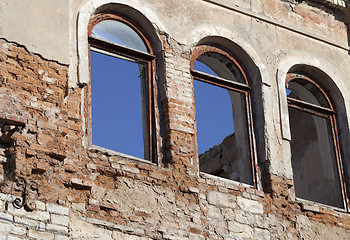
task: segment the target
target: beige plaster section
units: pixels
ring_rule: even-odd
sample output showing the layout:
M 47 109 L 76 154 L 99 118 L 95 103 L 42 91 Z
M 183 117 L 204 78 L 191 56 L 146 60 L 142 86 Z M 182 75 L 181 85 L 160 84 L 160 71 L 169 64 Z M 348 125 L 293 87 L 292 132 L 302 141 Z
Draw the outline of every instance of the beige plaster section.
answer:
M 343 240 L 349 239 L 349 237 L 350 231 L 345 229 L 340 228 L 335 226 L 331 226 L 311 221 L 305 216 L 299 215 L 301 216 L 297 216 L 297 220 L 296 227 L 299 232 L 300 236 L 301 239 L 305 239 L 309 240 L 314 239 L 332 240 L 336 239 Z
M 302 21 L 302 17 L 294 13 L 294 11 L 286 10 L 294 4 L 289 4 L 286 0 L 284 4 L 277 0 L 241 0 L 237 1 L 223 0 L 203 0 L 203 1 L 232 10 L 241 14 L 255 18 L 262 21 L 294 32 L 338 47 L 344 49 L 349 49 L 348 45 L 346 41 L 346 36 L 330 29 L 327 29 L 325 24 L 317 24 L 312 27 L 301 23 Z M 316 7 L 314 10 L 318 11 Z M 281 19 L 285 19 L 282 22 Z
M 100 239 L 109 240 L 150 240 L 150 238 L 137 236 L 136 235 L 132 235 L 115 230 L 109 230 L 87 222 L 80 219 L 76 216 L 74 214 L 70 214 L 70 224 L 71 228 L 70 235 L 70 239 L 75 240 L 90 240 L 94 239 L 96 240 Z
M 92 196 L 94 200 L 102 205 L 111 205 L 122 214 L 127 214 L 131 212 L 141 212 L 146 214 L 151 217 L 155 224 L 158 224 L 163 217 L 170 213 L 174 213 L 177 211 L 175 203 L 175 193 L 171 190 L 156 186 L 150 186 L 138 181 L 126 179 L 118 179 L 116 183 L 116 189 L 112 190 L 107 190 L 100 186 L 92 186 Z
M 26 46 L 29 51 L 41 54 L 45 59 L 56 60 L 64 64 L 69 64 L 69 24 L 69 0 L 0 0 L 0 37 L 3 37 L 10 41 L 12 41 Z

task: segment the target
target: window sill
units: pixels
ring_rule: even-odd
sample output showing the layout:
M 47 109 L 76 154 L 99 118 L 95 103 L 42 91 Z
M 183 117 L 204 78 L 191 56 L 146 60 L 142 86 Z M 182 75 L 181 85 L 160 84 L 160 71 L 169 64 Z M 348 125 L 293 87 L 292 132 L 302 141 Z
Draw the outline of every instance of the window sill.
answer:
M 112 156 L 121 157 L 126 159 L 151 165 L 156 166 L 158 165 L 150 161 L 136 157 L 126 154 L 122 153 L 112 150 L 98 146 L 94 145 L 90 145 L 88 149 L 89 151 L 93 151 L 101 153 L 105 155 Z
M 199 173 L 200 177 L 216 181 L 225 183 L 225 184 L 238 186 L 241 187 L 248 189 L 257 189 L 252 185 L 251 185 L 239 182 L 229 179 L 216 176 L 207 173 L 201 172 Z
M 324 204 L 296 197 L 295 200 L 295 202 L 300 204 L 302 208 L 303 211 L 310 211 L 319 213 L 323 213 L 324 211 L 331 212 L 337 212 L 333 215 L 337 215 L 337 213 L 341 213 L 346 214 L 350 213 L 345 209 L 347 208 L 340 208 Z

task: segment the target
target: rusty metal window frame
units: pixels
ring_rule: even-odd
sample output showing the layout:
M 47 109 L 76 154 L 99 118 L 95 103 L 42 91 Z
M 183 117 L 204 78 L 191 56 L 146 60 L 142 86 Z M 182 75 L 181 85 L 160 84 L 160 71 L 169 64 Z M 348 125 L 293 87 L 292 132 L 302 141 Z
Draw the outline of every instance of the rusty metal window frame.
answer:
M 246 112 L 248 139 L 250 152 L 251 170 L 253 185 L 248 184 L 256 189 L 260 188 L 260 184 L 257 175 L 259 168 L 257 160 L 256 153 L 255 139 L 253 133 L 253 127 L 251 105 L 251 90 L 247 76 L 243 68 L 233 56 L 226 51 L 219 48 L 213 46 L 203 45 L 198 45 L 193 51 L 191 56 L 190 65 L 190 69 L 192 80 L 196 80 L 216 86 L 244 94 L 245 98 L 245 102 Z M 194 70 L 194 64 L 197 59 L 202 55 L 209 52 L 217 53 L 226 57 L 238 68 L 240 73 L 243 77 L 245 83 L 234 82 L 230 80 L 220 77 L 204 73 L 200 71 Z M 195 152 L 198 158 L 199 155 L 198 150 L 198 144 Z
M 150 43 L 139 25 L 127 17 L 111 14 L 101 13 L 91 17 L 88 27 L 89 59 L 89 70 L 91 74 L 91 68 L 90 55 L 91 51 L 95 51 L 114 57 L 133 62 L 145 64 L 147 71 L 145 79 L 144 78 L 146 89 L 146 95 L 144 98 L 146 105 L 147 123 L 146 121 L 148 132 L 147 130 L 148 150 L 148 160 L 157 164 L 161 164 L 161 160 L 158 156 L 158 141 L 159 135 L 156 130 L 156 113 L 155 113 L 157 93 L 156 86 L 156 59 Z M 148 53 L 143 52 L 114 43 L 99 39 L 90 35 L 95 25 L 106 20 L 111 20 L 121 22 L 125 24 L 137 33 L 147 48 Z M 86 88 L 85 95 L 88 96 L 85 112 L 89 120 L 86 127 L 89 131 L 89 142 L 92 143 L 92 137 L 91 130 L 92 132 L 91 111 L 91 76 L 90 79 L 90 83 L 88 88 Z
M 301 79 L 307 81 L 313 85 L 322 93 L 328 104 L 330 108 L 320 106 L 313 104 L 300 100 L 287 97 L 288 107 L 294 108 L 311 114 L 317 116 L 329 119 L 331 126 L 334 151 L 336 159 L 336 163 L 338 175 L 340 183 L 339 184 L 341 188 L 341 194 L 343 199 L 344 209 L 348 212 L 350 208 L 349 199 L 347 196 L 347 194 L 344 173 L 342 162 L 339 140 L 338 130 L 336 116 L 336 112 L 333 106 L 334 105 L 331 100 L 321 86 L 314 80 L 303 73 L 288 73 L 286 79 L 285 83 L 286 87 L 290 81 L 297 79 Z

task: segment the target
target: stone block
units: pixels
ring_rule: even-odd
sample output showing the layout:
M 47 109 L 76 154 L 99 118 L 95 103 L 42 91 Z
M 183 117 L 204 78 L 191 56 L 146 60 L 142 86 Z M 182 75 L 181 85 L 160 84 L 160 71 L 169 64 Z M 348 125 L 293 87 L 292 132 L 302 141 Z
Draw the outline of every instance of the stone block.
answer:
M 302 209 L 305 211 L 309 211 L 318 212 L 320 211 L 318 206 L 315 206 L 307 203 L 303 203 L 302 205 Z
M 205 240 L 205 237 L 201 235 L 192 233 L 189 234 L 189 239 L 194 240 Z
M 14 222 L 19 224 L 22 225 L 33 228 L 37 228 L 39 226 L 39 222 L 34 220 L 27 219 L 22 217 L 14 216 Z
M 51 215 L 47 212 L 41 211 L 37 211 L 29 212 L 27 211 L 23 208 L 18 209 L 16 208 L 11 204 L 9 204 L 8 207 L 8 212 L 14 215 L 15 216 L 22 216 L 31 219 L 41 221 L 45 221 L 49 220 L 50 216 Z
M 13 222 L 13 216 L 9 214 L 5 213 L 1 213 L 0 211 L 0 221 L 9 222 Z
M 112 238 L 112 235 L 113 231 L 107 230 L 102 227 L 99 227 L 94 224 L 90 224 L 85 221 L 78 220 L 73 214 L 71 217 L 70 237 L 73 239 L 87 239 L 87 237 L 91 239 L 115 240 L 117 238 Z M 93 219 L 89 219 L 93 221 L 95 220 Z
M 69 222 L 69 220 L 68 216 L 65 216 L 53 214 L 51 216 L 51 223 L 56 225 L 67 226 L 68 226 Z
M 199 193 L 199 189 L 194 187 L 190 187 L 188 188 L 190 192 L 197 193 Z
M 235 215 L 233 209 L 229 208 L 223 208 L 222 207 L 221 212 L 223 216 L 223 219 L 226 220 L 230 221 L 235 219 Z
M 218 206 L 234 208 L 236 205 L 236 196 L 224 193 L 217 192 L 213 191 L 212 191 L 208 193 L 208 202 L 213 205 Z
M 122 170 L 128 172 L 138 174 L 140 173 L 140 170 L 139 169 L 126 166 L 122 166 Z
M 10 233 L 17 235 L 25 235 L 27 231 L 25 227 L 21 227 L 12 225 L 12 227 Z
M 72 203 L 72 205 L 71 205 L 73 210 L 76 210 L 81 212 L 85 212 L 86 210 L 85 203 Z
M 216 219 L 220 219 L 222 218 L 222 214 L 221 213 L 220 208 L 219 208 L 215 206 L 211 206 L 209 205 L 207 209 L 208 215 L 209 218 Z
M 40 232 L 30 229 L 28 235 L 29 237 L 34 238 L 40 240 L 52 240 L 54 239 L 54 235 L 50 233 L 44 232 Z
M 91 188 L 93 183 L 91 180 L 86 180 L 75 178 L 71 178 L 70 181 L 71 185 L 73 185 L 74 187 L 74 185 L 82 187 Z
M 5 236 L 11 231 L 12 225 L 13 224 L 8 223 L 0 222 L 0 236 Z
M 134 239 L 141 240 L 151 240 L 151 238 L 145 237 L 136 237 L 135 235 L 131 235 L 124 233 L 116 231 L 114 231 L 113 234 L 113 239 L 118 240 L 136 240 Z
M 46 231 L 55 232 L 59 233 L 63 235 L 68 234 L 68 229 L 67 227 L 51 224 L 47 224 L 46 227 Z
M 55 238 L 55 240 L 69 240 L 69 237 L 61 235 L 56 235 Z
M 0 200 L 7 201 L 8 201 L 12 199 L 12 196 L 7 194 L 1 193 L 0 194 Z
M 268 230 L 264 229 L 262 229 L 256 228 L 254 231 L 254 239 L 259 240 L 269 240 L 271 239 L 270 232 Z
M 43 202 L 39 201 L 35 201 L 36 206 L 36 210 L 45 211 L 46 209 L 46 204 Z
M 23 240 L 23 239 L 16 236 L 10 235 L 8 237 L 7 235 L 7 240 Z
M 92 218 L 88 218 L 87 221 L 88 222 L 93 224 L 105 226 L 110 227 L 114 227 L 115 224 L 114 224 L 110 222 L 104 221 L 97 219 Z
M 228 221 L 228 229 L 229 231 L 232 235 L 241 237 L 245 239 L 247 238 L 248 239 L 252 238 L 253 232 L 253 228 L 248 225 L 238 223 L 234 221 L 230 221 L 229 223 Z
M 249 212 L 247 212 L 240 210 L 236 210 L 234 215 L 237 222 L 244 224 L 251 225 L 255 223 L 256 221 L 255 215 Z
M 28 215 L 26 215 L 28 218 L 40 221 L 45 221 L 49 220 L 50 216 L 50 214 L 46 212 L 40 211 L 36 211 L 32 212 L 26 214 Z
M 47 211 L 51 213 L 54 213 L 62 215 L 67 215 L 67 217 L 69 213 L 69 209 L 66 207 L 60 205 L 48 203 L 49 204 L 46 204 Z
M 39 225 L 39 230 L 41 231 L 45 231 L 46 229 L 46 224 L 42 222 L 40 222 Z
M 241 197 L 237 197 L 237 203 L 240 208 L 245 211 L 262 214 L 264 212 L 263 205 L 257 201 L 252 200 L 243 198 Z

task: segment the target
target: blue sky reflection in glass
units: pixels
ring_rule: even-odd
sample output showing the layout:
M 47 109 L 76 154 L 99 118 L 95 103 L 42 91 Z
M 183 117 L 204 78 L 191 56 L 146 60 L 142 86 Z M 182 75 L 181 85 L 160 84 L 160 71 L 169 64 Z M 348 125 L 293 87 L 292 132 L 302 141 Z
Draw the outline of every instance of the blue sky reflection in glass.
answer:
M 91 92 L 92 114 L 92 144 L 103 147 L 137 157 L 144 159 L 143 127 L 142 114 L 142 99 L 141 88 L 140 69 L 139 64 L 91 51 Z
M 228 91 L 226 89 L 196 80 L 194 80 L 196 111 L 197 132 L 198 144 L 198 150 L 199 154 L 203 153 L 215 145 L 221 143 L 224 139 L 226 137 L 234 132 L 234 124 L 231 101 Z M 218 75 L 206 65 L 196 60 L 193 69 L 211 75 L 217 76 Z
M 130 48 L 134 49 L 139 51 L 148 53 L 147 48 L 143 41 L 137 33 L 130 27 L 124 23 L 113 20 L 105 20 L 95 25 L 91 33 L 92 36 L 100 39 Z
M 286 95 L 289 96 L 289 95 L 291 92 L 292 91 L 287 88 L 285 88 L 286 92 Z

